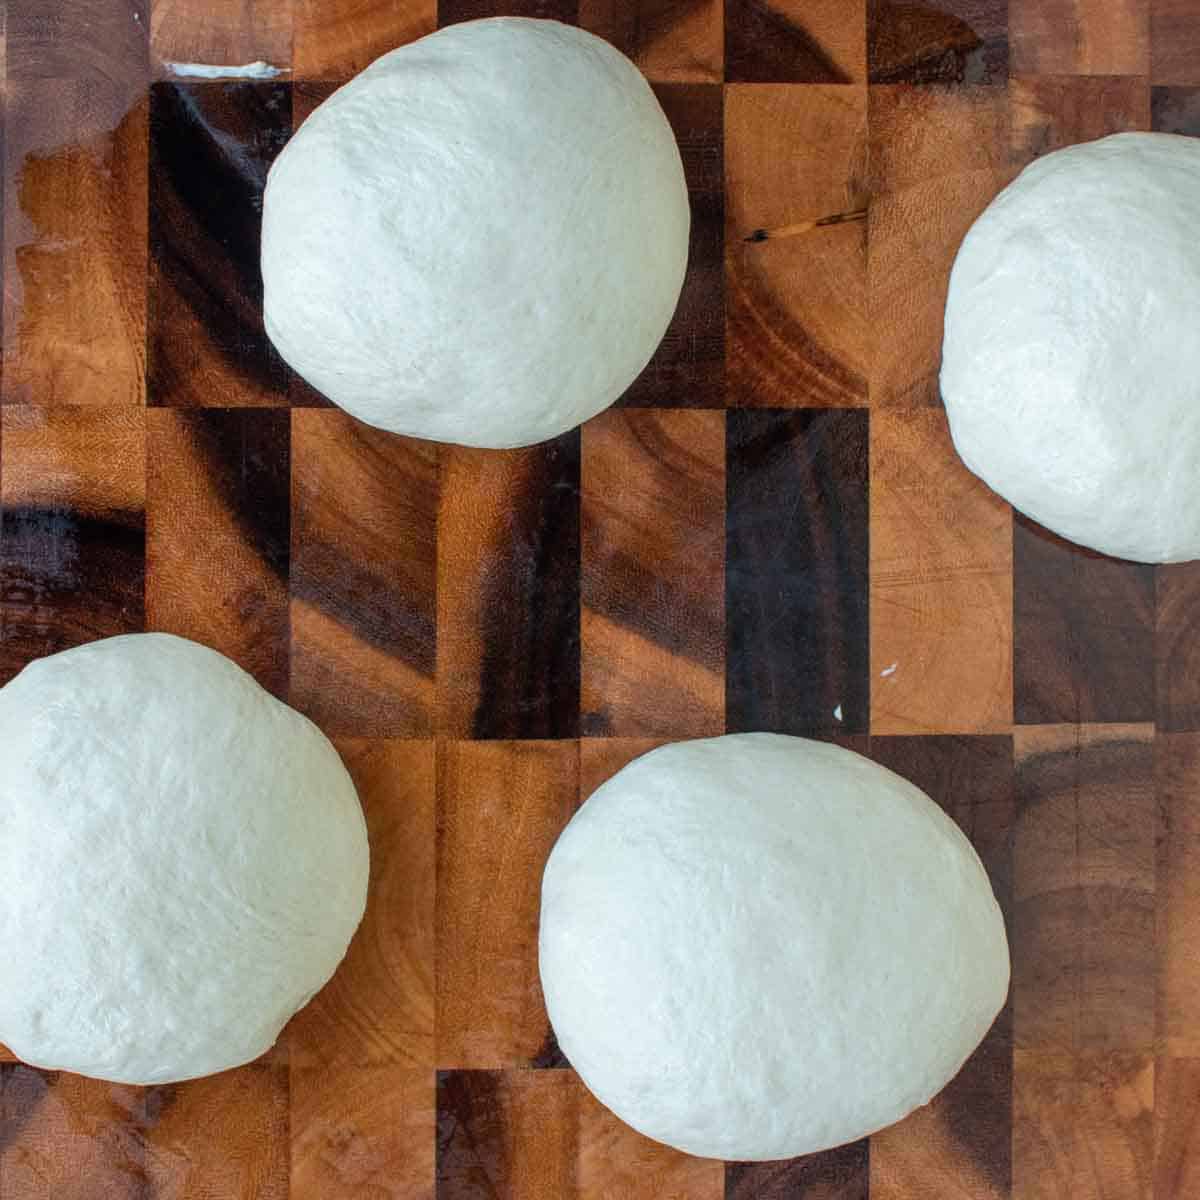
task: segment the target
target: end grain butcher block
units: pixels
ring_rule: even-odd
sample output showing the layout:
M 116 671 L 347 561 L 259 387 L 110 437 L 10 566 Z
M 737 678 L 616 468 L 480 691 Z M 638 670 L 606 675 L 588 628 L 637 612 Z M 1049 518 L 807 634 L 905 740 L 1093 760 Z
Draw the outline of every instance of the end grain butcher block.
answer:
M 217 647 L 322 726 L 345 757 L 366 806 L 374 858 L 368 915 L 339 974 L 260 1062 L 198 1082 L 140 1090 L 0 1063 L 0 1200 L 172 1197 L 640 1200 L 1184 1200 L 1200 1190 L 1200 567 L 1130 565 L 1072 547 L 1015 518 L 953 456 L 936 384 L 946 277 L 959 239 L 993 194 L 1030 160 L 1059 146 L 1130 128 L 1200 135 L 1200 0 L 927 0 L 516 0 L 71 0 L 8 0 L 4 86 L 3 363 L 0 399 L 0 681 L 37 656 L 120 631 L 166 629 Z M 947 808 L 978 848 L 1005 911 L 1014 956 L 1010 1005 L 955 1082 L 927 1108 L 869 1140 L 793 1162 L 741 1165 L 686 1158 L 629 1132 L 584 1092 L 550 1035 L 535 972 L 538 889 L 545 856 L 582 797 L 638 753 L 666 739 L 761 729 L 836 739 L 908 777 Z M 500 12 L 556 17 L 591 28 L 630 55 L 651 80 L 681 144 L 694 211 L 690 267 L 679 309 L 662 347 L 618 407 L 551 443 L 509 453 L 466 450 L 396 438 L 354 423 L 291 375 L 264 337 L 257 261 L 261 191 L 270 161 L 319 100 L 382 52 L 447 23 Z M 164 62 L 279 66 L 271 80 L 179 80 Z M 758 243 L 746 234 L 863 208 L 868 218 Z

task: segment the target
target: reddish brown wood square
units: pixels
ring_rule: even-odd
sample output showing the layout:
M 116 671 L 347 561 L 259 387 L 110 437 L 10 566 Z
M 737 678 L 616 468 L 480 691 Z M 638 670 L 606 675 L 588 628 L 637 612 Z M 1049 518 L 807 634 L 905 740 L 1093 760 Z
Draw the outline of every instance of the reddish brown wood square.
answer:
M 775 228 L 865 207 L 867 200 L 866 91 L 860 87 L 729 86 L 726 96 L 726 191 L 727 391 L 729 404 L 774 407 L 832 407 L 866 403 L 870 348 L 867 295 L 866 222 L 859 221 L 817 229 L 803 235 L 759 242 L 745 241 L 754 230 Z
M 884 409 L 873 414 L 871 429 L 871 730 L 876 733 L 1005 732 L 1012 724 L 1012 532 L 1010 507 L 967 470 L 955 453 L 942 409 Z
M 1200 10 L 1193 0 L 1149 0 L 1150 20 L 1150 72 L 1153 83 L 1169 85 L 1200 85 Z
M 144 628 L 143 582 L 145 577 L 145 410 L 128 407 L 57 407 L 45 409 L 11 405 L 0 408 L 0 505 L 0 680 L 6 682 L 32 659 L 102 637 Z
M 145 399 L 145 366 L 147 250 L 146 103 L 136 99 L 124 114 L 101 112 L 117 103 L 110 82 L 35 79 L 7 85 L 4 150 L 5 180 L 4 214 L 5 280 L 10 302 L 5 307 L 3 401 L 40 404 L 143 404 Z M 111 128 L 96 126 L 112 118 Z
M 116 85 L 123 94 L 135 96 L 144 89 L 148 68 L 147 32 L 149 0 L 5 0 L 5 44 L 9 79 L 84 79 Z
M 1008 76 L 1008 0 L 943 0 L 917 5 L 895 0 L 867 0 L 869 81 L 876 83 L 949 84 L 1003 84 Z
M 1014 74 L 1148 75 L 1150 67 L 1150 4 L 1145 0 L 1010 0 L 1011 67 Z
M 1160 1057 L 1155 1062 L 1154 1087 L 1154 1200 L 1169 1200 L 1200 1194 L 1200 1059 Z
M 1024 76 L 1013 80 L 1010 86 L 1012 117 L 1013 153 L 1020 160 L 1030 160 L 1066 146 L 1129 130 L 1146 130 L 1150 128 L 1150 89 L 1146 77 L 1096 76 Z
M 1200 730 L 1200 563 L 1161 565 L 1156 572 L 1156 618 L 1154 638 L 1156 693 L 1155 721 L 1160 731 Z
M 190 0 L 150 0 L 150 42 L 153 55 L 158 60 L 236 65 L 261 60 L 280 68 L 291 67 L 293 8 L 296 0 Z
M 870 88 L 869 128 L 871 195 L 869 226 L 869 310 L 873 341 L 870 390 L 873 405 L 937 405 L 943 313 L 951 266 L 964 234 L 994 196 L 1016 174 L 1009 147 L 1008 89 L 997 87 L 916 88 L 881 84 Z
M 587 424 L 582 434 L 582 568 L 581 681 L 582 731 L 587 736 L 717 735 L 724 730 L 724 592 L 725 417 L 718 412 L 615 409 Z
M 289 548 L 289 414 L 285 411 L 150 409 L 148 415 L 146 611 L 149 627 L 195 639 L 233 658 L 276 695 L 287 697 L 289 668 L 288 589 Z
M 866 72 L 865 23 L 865 0 L 725 0 L 725 79 L 737 83 L 786 83 L 841 84 L 864 81 Z
M 578 745 L 574 742 L 525 742 L 446 742 L 441 746 L 438 776 L 437 858 L 437 1060 L 439 1067 L 490 1068 L 528 1064 L 536 1060 L 551 1035 L 537 975 L 537 934 L 542 870 L 554 842 L 578 803 Z
M 644 738 L 590 738 L 581 740 L 579 744 L 579 802 L 583 802 L 601 785 L 636 758 L 663 744 L 668 739 Z
M 291 0 L 293 8 L 292 68 L 296 80 L 348 80 L 381 55 L 433 31 L 437 23 L 437 0 Z
M 1014 1167 L 1012 1200 L 1111 1200 L 1183 1200 L 1169 1193 L 1155 1194 L 1153 1183 L 1155 1072 L 1151 1056 L 1119 1053 L 1072 1055 L 1018 1050 L 1014 1058 Z
M 557 20 L 572 24 L 578 21 L 578 0 L 438 0 L 438 27 L 462 21 L 498 16 L 516 16 Z
M 530 1071 L 439 1071 L 437 1083 L 437 1200 L 473 1200 L 476 1196 L 497 1200 L 524 1200 L 528 1197 L 574 1197 L 578 1138 L 577 1103 L 579 1086 L 573 1072 L 564 1070 Z
M 1023 1050 L 1048 1054 L 1113 1052 L 1152 1053 L 1155 1039 L 1155 876 L 1156 808 L 1152 725 L 1125 726 L 1051 726 L 1020 728 L 1014 734 L 1018 807 L 1013 849 L 1015 899 L 1011 938 L 1015 1045 Z
M 722 82 L 724 66 L 724 12 L 722 0 L 578 0 L 578 17 L 580 26 L 604 38 L 632 59 L 649 79 L 662 82 Z
M 1200 87 L 1154 87 L 1151 91 L 1151 101 L 1152 127 L 1155 131 L 1200 137 Z
M 290 591 L 291 670 L 290 702 L 330 733 L 366 736 L 420 736 L 433 729 L 436 652 L 436 537 L 439 449 L 434 443 L 402 438 L 369 427 L 336 410 L 295 409 L 292 414 L 292 513 Z
M 432 1200 L 434 1195 L 436 1108 L 434 1071 L 390 1066 L 298 1069 L 293 1062 L 290 1074 L 290 1195 L 293 1200 L 372 1200 L 377 1197 L 399 1200 Z
M 452 447 L 442 448 L 438 529 L 437 625 L 438 731 L 448 736 L 484 738 L 576 737 L 579 723 L 579 509 L 580 433 L 576 431 L 539 446 L 505 452 Z
M 292 1068 L 333 1068 L 352 1078 L 354 1068 L 388 1066 L 432 1068 L 435 1064 L 435 940 L 436 806 L 435 747 L 432 741 L 338 739 L 336 744 L 357 787 L 367 820 L 372 860 L 367 911 L 335 976 L 289 1024 L 287 1034 Z

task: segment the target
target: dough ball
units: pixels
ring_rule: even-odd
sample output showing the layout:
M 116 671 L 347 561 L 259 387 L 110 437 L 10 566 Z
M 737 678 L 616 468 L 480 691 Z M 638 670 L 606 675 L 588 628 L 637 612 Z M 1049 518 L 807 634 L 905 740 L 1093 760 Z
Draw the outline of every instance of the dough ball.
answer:
M 1035 161 L 993 202 L 967 234 L 953 267 L 946 312 L 941 387 L 955 444 L 967 466 L 1018 509 L 1068 539 L 1115 556 L 1153 563 L 1200 558 L 1200 507 L 1195 498 L 1200 469 L 1200 207 L 1200 139 L 1130 132 L 1058 151 Z
M 742 734 L 668 745 L 639 758 L 596 791 L 567 826 L 550 856 L 543 882 L 539 964 L 547 1006 L 560 1046 L 594 1094 L 628 1124 L 650 1137 L 694 1154 L 729 1159 L 775 1159 L 805 1154 L 860 1138 L 907 1115 L 950 1081 L 987 1030 L 1007 996 L 1009 961 L 1003 920 L 982 865 L 959 828 L 916 787 L 867 759 L 831 745 L 771 734 Z
M 614 403 L 649 360 L 674 312 L 686 266 L 690 216 L 680 155 L 665 116 L 642 74 L 612 46 L 585 31 L 551 21 L 499 17 L 453 25 L 381 57 L 309 116 L 272 167 L 264 200 L 262 263 L 266 331 L 287 362 L 329 398 L 365 422 L 400 433 L 475 446 L 510 448 L 557 436 Z
M 144 1085 L 181 1080 L 235 1067 L 267 1051 L 288 1019 L 332 976 L 364 911 L 368 872 L 367 831 L 354 786 L 331 744 L 309 721 L 274 698 L 227 658 L 198 644 L 166 634 L 113 637 L 34 661 L 0 692 L 0 1040 L 30 1064 Z

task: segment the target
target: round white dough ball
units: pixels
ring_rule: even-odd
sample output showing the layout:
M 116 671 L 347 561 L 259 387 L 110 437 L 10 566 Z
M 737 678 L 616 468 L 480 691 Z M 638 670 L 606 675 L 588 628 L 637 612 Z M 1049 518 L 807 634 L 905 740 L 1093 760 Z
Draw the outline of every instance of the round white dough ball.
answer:
M 333 975 L 364 912 L 368 874 L 367 831 L 355 789 L 334 748 L 312 723 L 270 695 L 225 656 L 187 640 L 160 633 L 109 638 L 32 662 L 0 692 L 0 1041 L 29 1063 L 137 1085 L 182 1080 L 238 1066 L 269 1050 L 286 1021 Z
M 686 267 L 690 214 L 681 160 L 671 129 L 650 87 L 632 63 L 609 44 L 585 31 L 552 21 L 500 18 L 455 24 L 381 57 L 319 107 L 302 125 L 271 168 L 264 200 L 262 254 L 266 330 L 286 361 L 325 395 L 363 421 L 396 432 L 473 446 L 508 447 L 537 443 L 570 429 L 614 403 L 647 363 L 673 315 Z
M 1200 558 L 1200 336 L 1200 139 L 1129 132 L 1061 150 L 1037 160 L 997 197 L 969 231 L 953 266 L 946 311 L 941 387 L 955 444 L 966 465 L 1019 510 L 1066 538 L 1112 555 L 1151 563 Z
M 956 825 L 918 788 L 865 758 L 831 745 L 772 734 L 742 734 L 668 745 L 637 759 L 597 790 L 569 823 L 552 851 L 543 880 L 539 965 L 547 1008 L 561 1048 L 597 1098 L 639 1132 L 685 1151 L 714 1158 L 762 1160 L 805 1154 L 860 1138 L 907 1115 L 949 1082 L 988 1029 L 1008 993 L 1009 961 L 1003 920 L 980 860 Z

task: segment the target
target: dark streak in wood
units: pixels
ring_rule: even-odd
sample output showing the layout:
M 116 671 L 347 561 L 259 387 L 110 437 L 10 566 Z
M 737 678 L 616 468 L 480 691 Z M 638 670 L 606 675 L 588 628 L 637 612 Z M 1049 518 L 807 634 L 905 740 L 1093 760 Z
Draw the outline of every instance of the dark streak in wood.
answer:
M 769 0 L 725 0 L 726 79 L 731 82 L 848 84 L 854 80 L 808 30 L 771 5 Z

